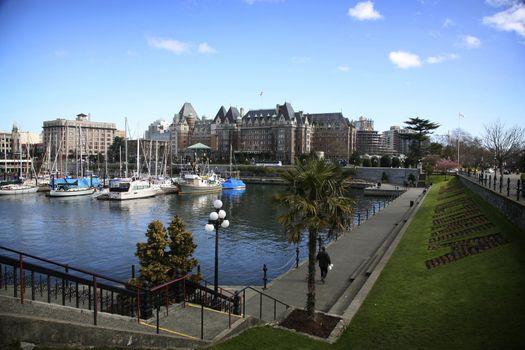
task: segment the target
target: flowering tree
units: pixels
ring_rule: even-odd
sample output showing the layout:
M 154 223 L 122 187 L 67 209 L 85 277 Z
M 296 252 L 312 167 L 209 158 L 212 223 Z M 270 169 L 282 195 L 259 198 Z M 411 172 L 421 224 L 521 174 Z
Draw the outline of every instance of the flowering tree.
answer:
M 445 172 L 445 178 L 448 171 L 452 169 L 459 168 L 459 164 L 451 160 L 446 159 L 442 159 L 438 161 L 437 161 L 435 166 L 436 170 L 440 171 L 441 172 Z

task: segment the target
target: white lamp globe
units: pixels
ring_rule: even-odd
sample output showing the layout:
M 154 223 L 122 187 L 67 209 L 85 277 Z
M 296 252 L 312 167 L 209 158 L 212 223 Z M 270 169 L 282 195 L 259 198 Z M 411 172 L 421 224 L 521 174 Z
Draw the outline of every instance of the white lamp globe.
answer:
M 219 210 L 218 214 L 219 218 L 224 219 L 226 216 L 226 212 L 223 210 Z
M 221 223 L 221 227 L 226 228 L 230 227 L 229 226 L 229 220 L 225 220 Z
M 214 208 L 219 209 L 221 208 L 223 204 L 221 200 L 218 199 L 214 201 L 213 204 Z
M 205 226 L 205 230 L 209 232 L 213 231 L 214 230 L 214 226 L 211 224 L 206 224 Z
M 211 212 L 209 216 L 209 218 L 211 221 L 215 221 L 219 218 L 219 214 L 216 212 Z

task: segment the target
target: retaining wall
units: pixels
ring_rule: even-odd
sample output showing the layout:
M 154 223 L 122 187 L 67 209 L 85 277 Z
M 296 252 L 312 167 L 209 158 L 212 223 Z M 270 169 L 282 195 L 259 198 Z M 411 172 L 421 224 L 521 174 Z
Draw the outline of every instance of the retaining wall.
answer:
M 382 178 L 383 172 L 387 175 L 388 179 L 386 182 L 399 185 L 404 185 L 408 178 L 410 174 L 414 175 L 416 179 L 416 184 L 419 180 L 419 169 L 415 168 L 396 168 L 374 167 L 357 167 L 356 178 L 368 180 L 374 182 L 383 182 Z
M 507 219 L 524 231 L 525 231 L 525 203 L 517 201 L 485 187 L 469 179 L 462 176 L 459 176 L 460 181 L 468 188 L 480 196 L 486 201 L 501 212 Z M 525 199 L 521 200 L 525 202 Z

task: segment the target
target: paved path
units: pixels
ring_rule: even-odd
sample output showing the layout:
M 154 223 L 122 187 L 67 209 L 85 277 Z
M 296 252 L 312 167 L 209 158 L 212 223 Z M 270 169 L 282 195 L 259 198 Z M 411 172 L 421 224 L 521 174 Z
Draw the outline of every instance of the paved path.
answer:
M 373 267 L 376 261 L 374 254 L 383 243 L 397 223 L 401 222 L 410 208 L 410 202 L 417 200 L 425 189 L 419 188 L 410 188 L 380 212 L 359 226 L 341 236 L 338 240 L 331 244 L 326 248 L 335 267 L 328 274 L 325 285 L 321 282 L 319 268 L 316 266 L 316 310 L 335 312 L 332 308 L 351 284 L 350 278 L 357 269 L 366 268 L 369 264 Z M 299 268 L 291 270 L 273 281 L 264 292 L 269 295 L 297 308 L 304 308 L 306 303 L 307 285 L 306 281 L 307 271 L 307 264 L 304 260 Z M 246 299 L 246 313 L 258 317 L 260 312 L 261 298 L 257 294 Z M 274 310 L 274 304 L 271 299 L 263 297 L 262 302 L 263 307 L 262 318 L 268 321 L 273 320 Z M 286 309 L 278 304 L 275 307 L 277 315 Z M 345 310 L 339 310 L 336 312 L 342 314 Z M 349 300 L 344 309 L 349 305 Z

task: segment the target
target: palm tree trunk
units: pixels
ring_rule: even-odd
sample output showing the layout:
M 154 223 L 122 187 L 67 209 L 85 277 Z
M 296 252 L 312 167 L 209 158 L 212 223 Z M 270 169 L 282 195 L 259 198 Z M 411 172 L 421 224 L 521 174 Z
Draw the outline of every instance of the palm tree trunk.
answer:
M 308 272 L 307 285 L 308 289 L 306 307 L 307 313 L 309 318 L 313 320 L 315 316 L 315 276 L 316 268 L 315 270 L 316 256 L 317 232 L 318 231 L 312 230 L 309 231 L 308 252 Z

